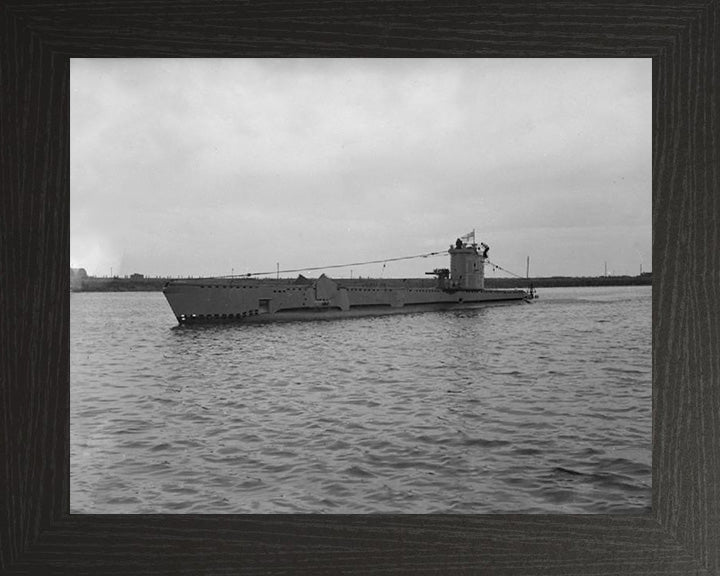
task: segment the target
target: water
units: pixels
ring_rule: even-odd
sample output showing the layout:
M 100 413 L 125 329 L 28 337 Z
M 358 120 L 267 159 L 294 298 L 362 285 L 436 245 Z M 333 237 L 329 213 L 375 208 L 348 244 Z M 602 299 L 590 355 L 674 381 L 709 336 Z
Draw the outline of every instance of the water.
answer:
M 542 289 L 535 303 L 463 311 L 279 324 L 178 327 L 161 293 L 76 293 L 71 295 L 71 512 L 80 513 L 640 513 L 650 510 L 651 494 L 651 287 Z

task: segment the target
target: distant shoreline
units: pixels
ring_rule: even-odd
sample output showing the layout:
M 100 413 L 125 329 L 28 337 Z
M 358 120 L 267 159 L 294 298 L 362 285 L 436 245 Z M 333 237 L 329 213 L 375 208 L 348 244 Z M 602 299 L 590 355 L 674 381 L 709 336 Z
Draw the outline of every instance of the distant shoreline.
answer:
M 652 285 L 652 276 L 648 274 L 638 276 L 619 276 L 585 277 L 561 277 L 519 278 L 486 278 L 485 282 L 487 288 L 525 288 L 532 284 L 534 288 L 563 287 L 587 287 L 610 286 L 648 286 Z
M 652 274 L 644 274 L 640 276 L 567 277 L 563 276 L 530 278 L 485 278 L 485 284 L 487 288 L 528 288 L 531 284 L 535 288 L 562 287 L 640 286 L 645 285 L 652 285 Z M 107 278 L 87 277 L 77 281 L 71 282 L 71 291 L 76 292 L 152 292 L 161 291 L 167 282 L 181 278 L 129 278 L 117 277 Z M 399 279 L 380 279 L 376 278 L 358 279 L 346 279 L 336 278 L 341 283 L 354 283 L 364 282 L 380 285 L 386 284 L 401 287 L 403 282 L 421 283 L 430 287 L 436 285 L 432 279 L 410 279 L 406 281 Z M 293 282 L 295 279 L 281 278 L 280 282 L 284 283 Z M 264 279 L 263 282 L 276 282 L 276 279 Z

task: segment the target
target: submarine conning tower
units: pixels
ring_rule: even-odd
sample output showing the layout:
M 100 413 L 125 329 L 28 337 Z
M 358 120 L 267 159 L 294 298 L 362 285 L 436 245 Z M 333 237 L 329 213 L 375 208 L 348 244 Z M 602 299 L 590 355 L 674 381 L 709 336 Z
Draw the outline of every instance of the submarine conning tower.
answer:
M 454 245 L 450 245 L 449 253 L 451 257 L 449 287 L 451 289 L 478 290 L 484 289 L 484 263 L 487 257 L 487 252 L 489 248 L 484 243 L 481 250 L 476 243 L 469 244 L 464 242 L 458 238 Z

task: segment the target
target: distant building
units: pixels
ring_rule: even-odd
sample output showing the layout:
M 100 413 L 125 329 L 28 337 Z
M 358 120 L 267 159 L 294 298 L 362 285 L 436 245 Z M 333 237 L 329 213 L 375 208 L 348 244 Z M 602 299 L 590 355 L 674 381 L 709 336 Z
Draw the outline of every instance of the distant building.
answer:
M 135 280 L 140 279 L 144 279 L 144 274 L 134 273 L 130 275 L 130 279 L 134 279 Z
M 70 289 L 73 291 L 77 291 L 82 289 L 83 280 L 87 278 L 88 274 L 84 268 L 70 268 Z

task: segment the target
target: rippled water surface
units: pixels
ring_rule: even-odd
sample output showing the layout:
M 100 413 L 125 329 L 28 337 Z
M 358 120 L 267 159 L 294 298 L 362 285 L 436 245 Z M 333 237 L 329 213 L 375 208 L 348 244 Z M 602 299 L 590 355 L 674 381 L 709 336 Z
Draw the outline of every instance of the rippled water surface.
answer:
M 649 511 L 651 494 L 651 287 L 542 289 L 535 303 L 461 311 L 277 324 L 178 327 L 161 293 L 76 293 L 71 295 L 71 511 L 79 513 L 498 513 L 635 513 Z

